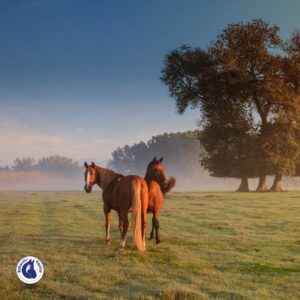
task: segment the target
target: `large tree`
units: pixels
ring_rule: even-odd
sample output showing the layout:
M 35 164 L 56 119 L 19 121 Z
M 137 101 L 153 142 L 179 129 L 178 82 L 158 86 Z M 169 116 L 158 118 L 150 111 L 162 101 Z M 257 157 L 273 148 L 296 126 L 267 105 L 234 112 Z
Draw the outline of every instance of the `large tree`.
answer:
M 240 107 L 229 106 L 225 111 L 218 113 L 218 106 L 215 110 L 215 117 L 207 118 L 200 135 L 200 142 L 206 151 L 202 152 L 201 158 L 201 162 L 204 167 L 209 170 L 212 176 L 221 177 L 226 177 L 241 178 L 241 183 L 237 191 L 241 191 L 245 192 L 249 191 L 248 178 L 255 177 L 255 160 L 253 148 L 255 144 L 255 136 L 252 129 L 252 120 L 247 118 L 247 113 L 240 110 Z
M 256 157 L 255 164 L 255 171 L 259 179 L 258 191 L 264 191 L 268 189 L 266 183 L 266 175 L 276 175 L 274 183 L 279 182 L 282 175 L 293 175 L 295 171 L 294 165 L 297 158 L 297 150 L 290 156 L 283 147 L 266 147 L 267 142 L 278 140 L 283 134 L 291 147 L 295 146 L 293 126 L 298 126 L 297 122 L 292 126 L 286 126 L 285 118 L 289 117 L 289 122 L 293 123 L 296 118 L 295 91 L 291 91 L 288 73 L 284 68 L 292 60 L 277 53 L 283 43 L 278 34 L 279 28 L 268 24 L 260 19 L 245 23 L 229 24 L 206 51 L 198 48 L 193 49 L 186 46 L 173 50 L 167 55 L 162 72 L 162 80 L 169 88 L 171 95 L 175 99 L 179 114 L 183 113 L 188 106 L 200 108 L 202 120 L 207 124 L 213 123 L 217 112 L 220 122 L 225 126 L 229 125 L 235 129 L 236 123 L 234 119 L 239 118 L 238 114 L 232 116 L 233 120 L 228 122 L 227 113 L 228 108 L 220 109 L 225 102 L 227 107 L 237 107 L 245 115 L 244 121 L 251 120 L 252 131 L 251 135 L 243 135 L 243 141 L 248 136 L 250 142 L 255 135 L 255 147 L 251 147 L 252 155 L 244 155 L 244 159 Z M 233 151 L 240 151 L 250 152 L 244 147 L 245 143 L 236 144 L 235 130 L 232 130 L 231 142 L 227 135 L 223 138 L 221 124 L 218 139 L 223 139 L 228 148 L 238 147 Z M 237 166 L 232 162 L 230 171 L 227 167 L 227 174 L 233 174 Z M 287 127 L 289 131 L 288 136 L 283 132 Z M 287 48 L 296 43 L 290 42 L 286 47 Z M 228 152 L 224 146 L 224 154 Z M 232 155 L 226 158 L 232 160 Z M 249 165 L 245 159 L 245 166 Z
M 278 35 L 279 28 L 276 26 L 271 26 L 267 23 L 261 20 L 254 20 L 245 24 L 242 23 L 232 24 L 226 27 L 213 44 L 211 48 L 212 53 L 220 63 L 225 70 L 235 71 L 237 82 L 242 83 L 242 87 L 245 97 L 245 105 L 248 105 L 258 117 L 256 130 L 259 137 L 257 145 L 257 172 L 259 176 L 259 184 L 256 190 L 261 191 L 267 190 L 266 181 L 266 175 L 270 173 L 270 164 L 268 160 L 268 154 L 262 146 L 260 142 L 264 141 L 266 127 L 275 101 L 275 97 L 280 95 L 279 85 L 281 86 L 281 79 L 278 73 L 280 57 L 271 51 L 280 47 L 281 41 Z
M 294 74 L 297 69 L 296 65 L 293 61 L 290 51 L 286 57 L 276 54 L 275 50 L 279 49 L 288 50 L 295 49 L 296 34 L 283 48 L 278 34 L 279 28 L 276 26 L 271 26 L 261 20 L 255 20 L 246 24 L 237 24 L 229 25 L 219 37 L 212 48 L 214 53 L 224 62 L 229 55 L 229 69 L 235 68 L 239 70 L 239 80 L 246 82 L 244 89 L 248 103 L 258 117 L 257 127 L 258 141 L 257 145 L 258 152 L 257 169 L 259 173 L 259 184 L 257 190 L 263 191 L 267 189 L 265 179 L 267 174 L 275 174 L 274 182 L 271 191 L 281 191 L 281 179 L 282 175 L 294 175 L 299 146 L 296 141 L 294 131 L 297 117 L 298 117 L 298 109 L 296 101 L 297 96 L 291 87 L 288 79 L 290 71 Z M 290 62 L 290 67 L 286 68 L 287 61 Z

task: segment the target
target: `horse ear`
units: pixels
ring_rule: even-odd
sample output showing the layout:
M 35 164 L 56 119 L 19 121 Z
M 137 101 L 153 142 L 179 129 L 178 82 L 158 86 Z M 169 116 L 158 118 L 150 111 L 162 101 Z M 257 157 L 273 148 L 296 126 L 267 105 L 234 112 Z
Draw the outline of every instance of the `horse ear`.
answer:
M 163 157 L 161 157 L 159 161 L 161 164 L 163 160 Z
M 157 160 L 156 157 L 157 156 L 155 156 L 152 161 L 153 162 L 155 162 Z
M 84 163 L 84 164 L 84 165 L 87 170 L 88 166 L 87 162 Z
M 95 167 L 95 163 L 93 161 L 92 164 L 91 164 L 94 169 Z

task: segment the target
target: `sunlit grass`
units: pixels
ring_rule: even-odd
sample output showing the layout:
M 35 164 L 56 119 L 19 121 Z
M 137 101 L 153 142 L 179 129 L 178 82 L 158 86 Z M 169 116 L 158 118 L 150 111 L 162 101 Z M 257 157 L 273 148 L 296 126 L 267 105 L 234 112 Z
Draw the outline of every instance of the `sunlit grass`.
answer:
M 300 299 L 300 193 L 267 193 L 263 194 L 249 193 L 174 193 L 167 197 L 160 218 L 162 244 L 156 245 L 148 240 L 146 253 L 137 252 L 133 244 L 130 231 L 125 253 L 118 252 L 119 236 L 117 215 L 113 213 L 111 236 L 112 241 L 109 247 L 104 246 L 104 216 L 102 210 L 102 201 L 99 193 L 62 192 L 23 193 L 0 193 L 0 298 L 43 299 L 47 298 L 98 299 L 116 298 L 181 299 Z M 19 259 L 28 255 L 36 256 L 44 262 L 45 272 L 43 279 L 34 286 L 28 286 L 19 281 L 14 270 Z M 148 216 L 148 236 L 150 231 L 150 216 Z

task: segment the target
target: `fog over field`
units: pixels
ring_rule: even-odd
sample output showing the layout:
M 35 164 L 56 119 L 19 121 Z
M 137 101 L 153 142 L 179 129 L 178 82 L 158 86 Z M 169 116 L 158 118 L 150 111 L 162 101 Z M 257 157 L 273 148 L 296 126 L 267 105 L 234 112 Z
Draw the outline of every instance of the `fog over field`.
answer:
M 176 177 L 176 185 L 173 191 L 236 191 L 240 183 L 240 178 L 227 178 L 213 177 L 201 164 L 201 158 L 205 153 L 198 139 L 199 131 L 191 131 L 171 133 L 165 133 L 153 136 L 148 141 L 117 147 L 111 154 L 111 158 L 107 160 L 88 158 L 78 160 L 68 157 L 58 155 L 46 156 L 39 158 L 28 157 L 22 158 L 16 158 L 12 165 L 0 167 L 0 190 L 8 190 L 15 191 L 22 190 L 27 191 L 34 190 L 39 191 L 62 190 L 83 190 L 84 184 L 84 162 L 91 164 L 93 160 L 96 165 L 107 168 L 124 175 L 134 174 L 144 177 L 148 163 L 155 157 L 162 158 L 166 177 Z M 283 187 L 288 190 L 300 190 L 300 177 L 283 177 Z M 258 183 L 258 178 L 253 179 L 249 178 L 249 188 L 254 191 Z M 271 187 L 274 176 L 267 176 L 267 185 Z M 93 190 L 99 190 L 99 187 L 95 186 Z
M 31 191 L 72 190 L 78 191 L 83 190 L 84 184 L 84 167 L 80 167 L 72 172 L 64 172 L 60 170 L 55 170 L 51 172 L 45 172 L 37 170 L 29 171 L 20 171 L 4 170 L 0 171 L 0 190 L 5 191 Z M 195 174 L 187 174 L 183 176 L 177 173 L 168 172 L 168 169 L 172 170 L 174 167 L 166 164 L 166 174 L 168 177 L 173 176 L 177 179 L 174 191 L 186 191 L 190 190 L 199 191 L 233 191 L 238 188 L 240 181 L 237 179 L 233 179 L 215 178 L 209 175 L 206 171 L 199 167 L 199 173 L 196 177 Z M 296 177 L 294 178 L 284 177 L 283 180 L 284 187 L 288 190 L 300 190 L 300 178 Z M 250 179 L 249 184 L 250 190 L 255 190 L 257 183 L 257 179 Z M 138 175 L 144 176 L 145 169 L 134 173 Z M 274 177 L 271 176 L 267 178 L 269 186 L 270 186 Z M 101 189 L 97 186 L 93 186 L 95 191 L 99 191 Z

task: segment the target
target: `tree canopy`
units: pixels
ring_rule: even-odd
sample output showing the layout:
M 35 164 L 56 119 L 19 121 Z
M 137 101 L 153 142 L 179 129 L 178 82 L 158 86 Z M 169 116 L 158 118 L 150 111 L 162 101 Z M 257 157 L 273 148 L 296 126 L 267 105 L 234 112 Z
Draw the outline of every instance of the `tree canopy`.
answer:
M 200 136 L 200 140 L 205 150 L 201 160 L 203 165 L 215 176 L 228 177 L 260 177 L 258 191 L 267 189 L 265 181 L 266 175 L 276 175 L 279 181 L 282 175 L 295 175 L 297 162 L 300 154 L 299 133 L 299 124 L 300 36 L 299 32 L 295 32 L 289 40 L 284 43 L 279 36 L 279 27 L 265 22 L 261 19 L 256 19 L 246 23 L 236 23 L 228 25 L 209 46 L 207 50 L 191 47 L 184 45 L 177 49 L 171 51 L 165 58 L 161 79 L 168 86 L 171 96 L 175 100 L 178 112 L 183 113 L 189 107 L 200 109 L 201 123 L 203 132 Z M 279 187 L 275 185 L 274 190 Z

